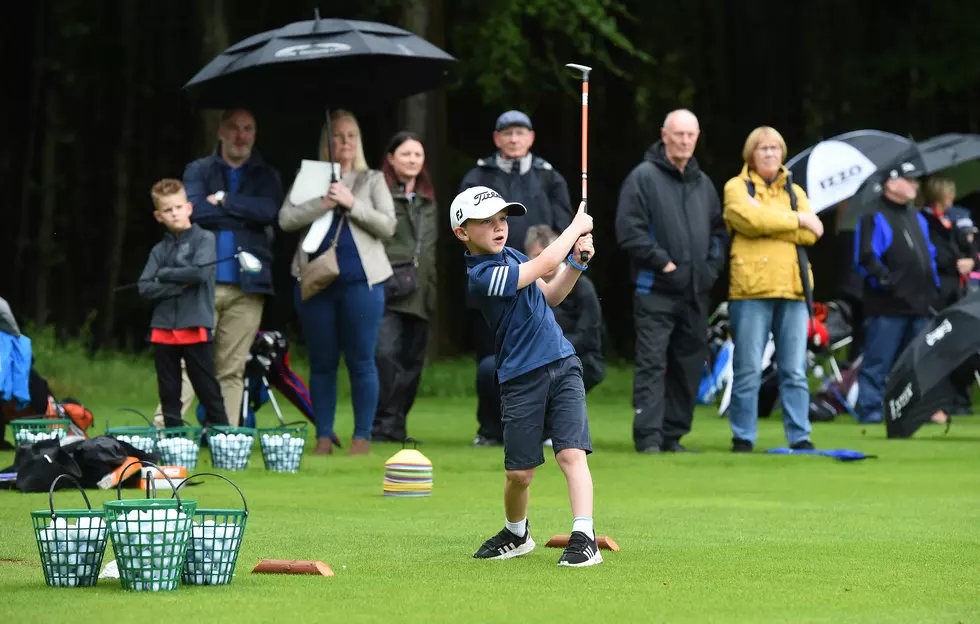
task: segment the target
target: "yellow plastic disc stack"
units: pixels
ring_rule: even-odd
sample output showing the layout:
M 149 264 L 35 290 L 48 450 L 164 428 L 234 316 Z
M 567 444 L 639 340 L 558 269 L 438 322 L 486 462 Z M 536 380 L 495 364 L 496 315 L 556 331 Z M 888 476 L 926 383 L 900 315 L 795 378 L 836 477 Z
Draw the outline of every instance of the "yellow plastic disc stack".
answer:
M 416 449 L 403 449 L 386 461 L 383 488 L 384 496 L 405 497 L 422 497 L 431 495 L 432 489 L 432 462 Z

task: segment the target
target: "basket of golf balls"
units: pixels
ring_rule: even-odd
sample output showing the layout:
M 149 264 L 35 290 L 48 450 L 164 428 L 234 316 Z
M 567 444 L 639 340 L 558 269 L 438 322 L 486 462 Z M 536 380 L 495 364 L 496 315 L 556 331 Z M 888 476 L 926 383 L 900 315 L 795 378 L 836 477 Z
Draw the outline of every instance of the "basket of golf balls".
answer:
M 213 476 L 223 479 L 235 487 L 242 500 L 242 509 L 197 508 L 194 513 L 188 541 L 186 559 L 182 574 L 182 582 L 186 585 L 226 585 L 231 583 L 235 570 L 248 516 L 247 502 L 240 488 L 228 478 L 216 473 L 197 473 L 190 476 L 177 487 L 177 491 L 193 478 L 203 476 Z
M 46 584 L 53 587 L 90 587 L 96 585 L 104 554 L 107 540 L 107 534 L 103 510 L 93 510 L 83 489 L 75 478 L 62 473 L 53 482 L 49 491 L 49 509 L 30 512 Z M 53 493 L 61 478 L 69 479 L 82 493 L 87 509 L 54 509 Z
M 33 444 L 40 441 L 56 439 L 60 440 L 68 434 L 68 429 L 71 423 L 69 419 L 58 419 L 36 418 L 34 419 L 22 419 L 12 420 L 9 424 L 13 433 L 16 444 Z
M 208 444 L 211 456 L 212 465 L 217 469 L 235 471 L 247 469 L 256 436 L 256 429 L 248 427 L 220 426 L 216 425 L 208 428 Z
M 158 431 L 146 417 L 140 411 L 130 408 L 120 408 L 115 411 L 125 411 L 132 412 L 142 417 L 146 424 L 145 426 L 124 426 L 110 427 L 108 416 L 106 419 L 106 424 L 105 435 L 112 437 L 120 441 L 125 442 L 145 453 L 155 453 L 158 435 Z
M 156 451 L 160 456 L 162 465 L 182 466 L 190 470 L 196 469 L 200 448 L 200 443 L 204 429 L 199 426 L 182 426 L 180 427 L 166 427 L 157 431 L 157 441 Z
M 266 470 L 274 472 L 294 473 L 298 472 L 305 447 L 307 425 L 303 423 L 292 423 L 279 427 L 258 429 L 257 433 Z
M 118 500 L 104 502 L 105 518 L 115 554 L 122 588 L 127 590 L 159 592 L 177 590 L 186 557 L 186 552 L 192 518 L 197 505 L 195 501 L 180 498 L 171 480 L 153 463 L 140 461 L 136 463 L 154 468 L 167 479 L 174 491 L 174 499 L 157 499 L 121 500 L 121 488 L 117 486 Z

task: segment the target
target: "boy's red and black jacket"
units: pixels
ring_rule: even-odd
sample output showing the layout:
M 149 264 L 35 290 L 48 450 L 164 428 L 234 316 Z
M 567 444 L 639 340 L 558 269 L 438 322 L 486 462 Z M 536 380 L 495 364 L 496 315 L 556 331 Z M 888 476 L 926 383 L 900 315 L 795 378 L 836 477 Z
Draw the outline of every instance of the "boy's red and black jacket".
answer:
M 855 231 L 854 261 L 859 273 L 865 277 L 864 296 L 864 315 L 869 316 L 928 316 L 937 299 L 939 280 L 935 261 L 936 251 L 930 240 L 928 224 L 921 213 L 882 198 L 877 210 L 861 218 Z

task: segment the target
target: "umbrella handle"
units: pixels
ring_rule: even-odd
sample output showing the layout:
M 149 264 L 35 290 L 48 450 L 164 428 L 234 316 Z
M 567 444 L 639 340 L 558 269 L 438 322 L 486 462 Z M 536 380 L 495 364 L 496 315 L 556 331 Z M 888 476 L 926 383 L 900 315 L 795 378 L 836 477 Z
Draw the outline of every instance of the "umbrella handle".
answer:
M 330 109 L 327 107 L 325 118 L 325 134 L 327 145 L 329 158 L 331 165 L 331 183 L 337 182 L 336 172 L 332 164 L 335 162 L 334 153 L 332 142 L 332 123 Z

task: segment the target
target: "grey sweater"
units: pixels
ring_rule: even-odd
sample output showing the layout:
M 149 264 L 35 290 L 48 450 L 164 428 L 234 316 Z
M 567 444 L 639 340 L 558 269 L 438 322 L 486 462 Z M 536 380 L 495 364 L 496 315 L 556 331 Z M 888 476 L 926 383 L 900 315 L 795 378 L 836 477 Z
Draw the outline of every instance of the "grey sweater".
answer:
M 216 243 L 214 234 L 196 224 L 177 236 L 167 231 L 162 241 L 154 246 L 139 281 L 139 291 L 141 296 L 155 303 L 150 326 L 157 329 L 175 329 L 201 327 L 213 329 L 216 268 L 213 264 L 205 267 L 199 266 L 216 260 Z

